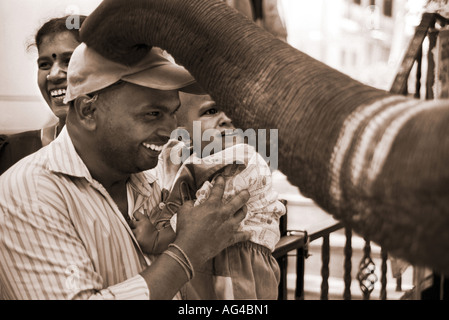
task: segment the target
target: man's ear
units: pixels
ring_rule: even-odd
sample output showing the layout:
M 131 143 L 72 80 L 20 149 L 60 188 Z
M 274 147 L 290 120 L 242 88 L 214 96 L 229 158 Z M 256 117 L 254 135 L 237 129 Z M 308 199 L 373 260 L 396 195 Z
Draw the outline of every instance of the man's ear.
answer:
M 83 126 L 87 130 L 92 131 L 96 129 L 97 123 L 97 119 L 96 115 L 97 115 L 96 103 L 95 103 L 97 96 L 94 96 L 93 98 L 86 95 L 82 95 L 75 99 L 74 103 L 74 107 L 77 119 Z

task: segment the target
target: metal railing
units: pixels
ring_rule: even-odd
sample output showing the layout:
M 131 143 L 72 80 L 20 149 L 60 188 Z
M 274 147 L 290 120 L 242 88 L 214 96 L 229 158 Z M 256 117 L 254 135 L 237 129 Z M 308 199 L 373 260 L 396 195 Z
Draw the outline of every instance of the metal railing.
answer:
M 329 226 L 317 233 L 305 236 L 309 237 L 304 242 L 304 249 L 293 251 L 288 255 L 296 258 L 296 284 L 294 296 L 295 299 L 304 299 L 304 268 L 306 260 L 308 257 L 308 248 L 309 244 L 319 239 L 322 239 L 321 250 L 321 271 L 320 300 L 329 300 L 329 282 L 330 270 L 329 266 L 331 255 L 331 248 L 330 235 L 334 232 L 344 229 L 346 241 L 343 251 L 344 255 L 343 271 L 343 278 L 344 288 L 342 292 L 342 300 L 351 300 L 352 296 L 351 287 L 352 281 L 357 280 L 364 300 L 369 300 L 374 289 L 378 284 L 379 280 L 376 274 L 376 266 L 371 256 L 371 246 L 370 241 L 366 240 L 363 250 L 363 256 L 360 262 L 356 277 L 353 279 L 352 274 L 353 259 L 352 236 L 352 230 L 344 227 L 340 223 Z M 381 254 L 380 295 L 379 300 L 387 300 L 387 264 L 388 254 L 382 249 Z M 289 231 L 294 234 L 296 231 Z
M 294 257 L 296 265 L 295 267 L 296 275 L 294 299 L 299 300 L 304 299 L 304 289 L 305 263 L 309 255 L 309 245 L 314 242 L 320 239 L 322 240 L 321 249 L 321 273 L 320 300 L 329 300 L 329 267 L 331 251 L 330 235 L 334 232 L 344 229 L 346 241 L 343 252 L 344 256 L 343 274 L 344 288 L 342 295 L 343 300 L 351 300 L 352 268 L 353 253 L 352 244 L 352 230 L 343 226 L 340 222 L 332 221 L 326 224 L 310 230 L 289 230 L 287 227 L 287 215 L 281 219 L 280 227 L 282 236 L 279 247 L 275 250 L 274 255 L 278 262 L 281 270 L 281 282 L 279 288 L 279 299 L 287 299 L 287 277 L 288 257 Z M 360 262 L 356 278 L 358 280 L 363 299 L 369 299 L 375 286 L 378 281 L 378 278 L 375 273 L 376 267 L 371 257 L 371 245 L 369 240 L 365 239 L 365 244 L 363 250 L 363 256 Z M 387 253 L 381 249 L 381 278 L 380 300 L 387 300 Z M 287 201 L 283 200 L 287 207 L 293 208 L 288 205 Z

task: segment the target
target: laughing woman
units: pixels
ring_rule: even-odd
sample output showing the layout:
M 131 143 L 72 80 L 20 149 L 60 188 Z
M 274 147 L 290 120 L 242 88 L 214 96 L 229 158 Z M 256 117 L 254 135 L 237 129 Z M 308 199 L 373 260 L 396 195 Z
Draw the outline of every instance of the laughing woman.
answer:
M 80 43 L 79 34 L 79 28 L 68 28 L 67 23 L 76 18 L 80 26 L 86 17 L 84 16 L 73 16 L 66 16 L 59 18 L 54 18 L 43 24 L 36 34 L 35 39 L 35 44 L 38 50 L 38 85 L 43 97 L 55 115 L 59 118 L 59 122 L 57 126 L 52 128 L 44 129 L 42 136 L 42 142 L 44 146 L 51 142 L 59 133 L 64 126 L 68 109 L 68 105 L 63 102 L 65 95 L 67 84 L 67 69 L 69 61 L 74 50 Z
M 66 78 L 67 67 L 72 53 L 80 42 L 79 35 L 79 27 L 68 29 L 67 22 L 73 22 L 73 19 L 81 25 L 86 16 L 67 16 L 65 17 L 51 19 L 41 26 L 35 36 L 35 45 L 38 50 L 38 85 L 42 95 L 54 114 L 59 118 L 59 122 L 56 126 L 34 131 L 30 131 L 13 134 L 0 134 L 0 175 L 4 173 L 7 169 L 24 157 L 36 151 L 42 147 L 50 143 L 59 133 L 65 124 L 65 120 L 68 108 L 63 102 L 67 85 Z

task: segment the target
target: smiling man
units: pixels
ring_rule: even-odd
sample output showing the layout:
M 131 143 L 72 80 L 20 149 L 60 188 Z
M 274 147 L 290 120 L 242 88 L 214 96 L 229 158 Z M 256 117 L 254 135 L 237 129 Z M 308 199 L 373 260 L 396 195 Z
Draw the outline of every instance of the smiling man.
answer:
M 245 190 L 223 204 L 224 180 L 219 179 L 208 200 L 202 205 L 194 208 L 190 201 L 178 210 L 178 229 L 176 241 L 152 264 L 143 253 L 129 225 L 134 216 L 148 212 L 161 203 L 161 189 L 157 180 L 147 170 L 156 166 L 160 152 L 176 125 L 176 112 L 180 105 L 178 90 L 195 82 L 186 70 L 165 60 L 159 48 L 151 49 L 145 59 L 131 67 L 108 61 L 82 43 L 73 53 L 68 69 L 68 85 L 65 101 L 70 103 L 66 125 L 58 137 L 48 146 L 22 160 L 0 177 L 0 275 L 1 299 L 171 299 L 185 283 L 192 279 L 197 268 L 229 245 L 249 239 L 249 234 L 237 230 L 246 213 L 245 204 L 249 197 Z

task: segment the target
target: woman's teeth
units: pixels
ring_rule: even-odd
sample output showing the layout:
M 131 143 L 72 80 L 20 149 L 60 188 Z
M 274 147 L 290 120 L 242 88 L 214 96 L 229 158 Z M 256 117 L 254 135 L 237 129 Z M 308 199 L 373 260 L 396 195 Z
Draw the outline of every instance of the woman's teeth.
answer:
M 62 97 L 66 95 L 66 89 L 55 89 L 57 90 L 52 90 L 50 91 L 50 95 L 54 98 Z
M 147 147 L 145 148 L 150 149 L 154 151 L 158 152 L 162 151 L 163 147 L 163 145 L 161 146 L 153 145 L 155 144 L 142 143 L 144 147 Z

